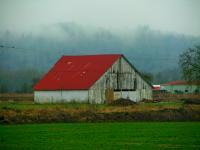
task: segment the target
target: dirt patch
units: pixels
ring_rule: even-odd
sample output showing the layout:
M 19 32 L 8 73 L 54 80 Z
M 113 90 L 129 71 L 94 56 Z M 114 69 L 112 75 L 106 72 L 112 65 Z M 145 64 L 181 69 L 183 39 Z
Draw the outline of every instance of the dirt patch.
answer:
M 171 101 L 185 99 L 200 99 L 200 94 L 177 94 L 163 93 L 153 93 L 153 98 L 154 100 L 163 101 Z
M 157 103 L 163 101 L 160 99 L 144 99 L 140 102 L 147 103 Z
M 74 110 L 70 110 L 62 108 L 63 109 L 44 109 L 46 108 L 40 109 L 30 109 L 26 110 L 4 109 L 0 110 L 0 124 L 13 124 L 36 123 L 43 123 L 66 122 L 118 122 L 141 121 L 200 121 L 200 112 L 199 105 L 194 105 L 198 107 L 196 108 L 191 105 L 186 105 L 185 107 L 179 108 L 170 109 L 166 108 L 155 110 L 142 110 L 129 111 L 125 109 L 123 110 L 125 111 L 111 111 L 107 112 L 101 111 L 101 112 L 91 109 L 78 110 L 78 111 Z M 129 107 L 131 106 L 127 106 L 125 107 Z
M 133 105 L 137 104 L 137 103 L 129 99 L 119 98 L 121 99 L 118 99 L 110 103 L 109 105 L 116 106 L 126 106 Z

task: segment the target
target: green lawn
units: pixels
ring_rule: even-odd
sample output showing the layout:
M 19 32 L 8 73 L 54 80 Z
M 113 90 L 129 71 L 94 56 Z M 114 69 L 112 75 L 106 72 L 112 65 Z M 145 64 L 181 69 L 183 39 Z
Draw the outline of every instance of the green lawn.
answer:
M 0 109 L 6 109 L 4 108 L 11 109 L 23 110 L 32 109 L 38 109 L 55 108 L 64 108 L 81 109 L 88 108 L 94 106 L 99 108 L 106 107 L 106 105 L 102 104 L 93 105 L 85 103 L 46 103 L 42 104 L 31 102 L 9 102 L 5 101 L 7 102 L 1 102 L 0 105 Z
M 188 122 L 170 123 L 162 122 L 164 123 L 155 122 L 147 123 L 86 123 L 54 124 L 41 124 L 19 125 L 0 125 L 0 149 L 4 150 L 9 149 L 26 149 L 30 150 L 45 149 L 109 149 L 177 149 L 200 149 L 200 122 Z
M 3 109 L 12 109 L 21 110 L 34 109 L 38 109 L 55 108 L 60 108 L 83 109 L 87 109 L 91 107 L 94 107 L 98 109 L 108 108 L 114 107 L 109 105 L 103 104 L 98 104 L 94 105 L 94 104 L 78 103 L 50 103 L 40 104 L 32 102 L 9 102 L 5 101 L 7 102 L 1 102 L 0 105 L 0 110 Z M 173 101 L 171 102 L 167 102 L 149 103 L 140 103 L 136 105 L 133 106 L 135 107 L 171 107 L 169 106 L 181 107 L 183 106 L 183 102 L 181 101 Z

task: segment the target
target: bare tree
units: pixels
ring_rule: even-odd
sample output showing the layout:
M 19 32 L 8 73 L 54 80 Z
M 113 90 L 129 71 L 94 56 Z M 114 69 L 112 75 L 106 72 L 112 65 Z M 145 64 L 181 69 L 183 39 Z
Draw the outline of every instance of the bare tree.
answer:
M 193 82 L 199 82 L 200 80 L 200 46 L 195 46 L 197 47 L 187 49 L 187 50 L 180 55 L 179 62 L 180 65 L 182 70 L 183 76 L 186 81 Z

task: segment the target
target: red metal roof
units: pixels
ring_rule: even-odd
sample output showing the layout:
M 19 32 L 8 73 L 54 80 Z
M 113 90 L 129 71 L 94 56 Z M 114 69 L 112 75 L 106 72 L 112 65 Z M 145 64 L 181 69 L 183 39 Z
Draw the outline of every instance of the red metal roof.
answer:
M 156 90 L 154 91 L 160 90 L 160 85 L 153 85 L 153 88 L 151 89 Z
M 200 81 L 194 81 L 190 82 L 179 80 L 178 81 L 174 81 L 162 84 L 160 85 L 200 85 Z
M 178 81 L 174 81 L 162 84 L 160 85 L 183 85 L 196 84 L 194 83 L 190 83 L 185 81 L 179 80 Z
M 49 72 L 34 86 L 34 90 L 80 90 L 89 89 L 112 65 L 112 64 L 123 55 L 119 54 L 104 54 L 102 55 L 93 55 L 71 56 L 62 56 Z
M 185 81 L 177 80 L 179 81 L 173 81 L 162 84 L 163 85 L 180 85 L 189 84 Z

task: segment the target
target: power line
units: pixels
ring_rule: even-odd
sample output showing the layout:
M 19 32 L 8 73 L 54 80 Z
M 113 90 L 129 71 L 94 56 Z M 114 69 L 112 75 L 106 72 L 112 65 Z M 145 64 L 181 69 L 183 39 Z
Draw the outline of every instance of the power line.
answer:
M 0 45 L 0 49 L 2 49 L 3 51 L 4 48 L 9 49 L 24 50 L 28 50 L 26 51 L 31 50 L 31 49 L 22 48 L 13 46 Z
M 0 45 L 0 48 L 16 48 L 13 46 L 14 47 L 3 46 L 5 45 Z

